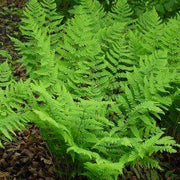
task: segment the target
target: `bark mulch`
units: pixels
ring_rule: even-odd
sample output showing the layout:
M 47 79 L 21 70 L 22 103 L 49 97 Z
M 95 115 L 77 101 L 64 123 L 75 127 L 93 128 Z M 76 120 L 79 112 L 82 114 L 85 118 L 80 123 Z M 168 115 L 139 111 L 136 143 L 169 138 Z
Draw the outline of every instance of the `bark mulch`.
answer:
M 32 125 L 29 129 L 25 130 L 22 132 L 18 132 L 17 135 L 13 141 L 14 142 L 4 142 L 5 149 L 0 149 L 0 179 L 5 180 L 21 180 L 19 179 L 26 180 L 54 180 L 59 179 L 55 168 L 53 164 L 53 161 L 44 141 L 43 141 L 39 130 L 36 126 Z

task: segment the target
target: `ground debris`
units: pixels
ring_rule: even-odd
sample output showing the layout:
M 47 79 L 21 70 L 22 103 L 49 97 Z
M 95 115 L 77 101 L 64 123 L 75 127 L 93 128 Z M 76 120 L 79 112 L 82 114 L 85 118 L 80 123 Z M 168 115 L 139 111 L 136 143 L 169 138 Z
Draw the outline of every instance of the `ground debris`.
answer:
M 18 132 L 13 142 L 6 142 L 4 143 L 5 149 L 0 149 L 0 179 L 23 179 L 30 180 L 43 179 L 47 179 L 51 180 L 58 179 L 57 173 L 53 163 L 53 161 L 47 148 L 45 143 L 42 139 L 39 129 L 34 125 L 32 125 L 29 129 L 25 130 L 22 132 Z

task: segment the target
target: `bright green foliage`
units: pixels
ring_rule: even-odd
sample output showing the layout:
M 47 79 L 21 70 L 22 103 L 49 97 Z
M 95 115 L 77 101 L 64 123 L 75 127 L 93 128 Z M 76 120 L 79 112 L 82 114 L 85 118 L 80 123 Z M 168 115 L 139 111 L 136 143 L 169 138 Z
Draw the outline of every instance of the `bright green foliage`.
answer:
M 12 77 L 11 70 L 7 62 L 8 61 L 5 62 L 1 64 L 0 65 L 0 85 L 1 89 L 3 87 L 5 87 L 11 83 Z
M 108 92 L 108 95 L 112 96 L 112 92 L 114 91 L 118 92 L 120 86 L 119 82 L 125 78 L 125 73 L 128 71 L 133 71 L 133 66 L 137 63 L 132 61 L 132 56 L 130 53 L 128 46 L 127 39 L 128 37 L 126 33 L 130 27 L 130 25 L 133 21 L 131 17 L 132 14 L 126 0 L 122 0 L 124 1 L 118 1 L 114 7 L 112 8 L 112 12 L 108 13 L 106 18 L 106 27 L 103 28 L 99 31 L 98 36 L 101 42 L 103 53 L 105 54 L 105 58 L 107 66 L 107 68 L 106 68 L 109 73 L 108 77 L 110 80 L 110 84 L 108 91 L 110 90 L 110 92 Z
M 7 61 L 6 61 L 0 64 L 0 147 L 3 147 L 2 140 L 12 140 L 12 134 L 15 135 L 15 131 L 23 129 L 26 122 L 29 120 L 30 116 L 30 106 L 28 105 L 35 105 L 36 103 L 31 90 L 30 87 L 30 81 L 22 82 L 23 81 L 17 82 L 16 83 L 13 79 L 11 70 L 9 65 Z
M 96 16 L 95 19 L 93 11 L 101 12 L 101 8 L 99 3 L 97 1 L 93 2 L 89 1 L 82 1 L 82 4 L 74 11 L 75 15 L 73 19 L 69 20 L 64 27 L 63 38 L 63 42 L 61 46 L 58 51 L 63 58 L 66 70 L 68 74 L 69 78 L 67 81 L 68 89 L 74 94 L 81 97 L 88 97 L 101 98 L 105 95 L 108 84 L 108 73 L 106 70 L 106 65 L 104 57 L 98 37 L 96 34 L 101 27 L 101 22 L 103 19 L 104 14 L 98 13 L 100 17 Z M 94 7 L 94 9 L 91 8 Z
M 102 29 L 99 34 L 100 39 L 103 43 L 104 44 L 102 49 L 105 55 L 105 59 L 107 66 L 106 68 L 109 73 L 108 75 L 109 79 L 111 85 L 107 88 L 110 90 L 108 93 L 111 97 L 113 91 L 119 92 L 120 84 L 119 82 L 124 80 L 126 77 L 125 78 L 125 73 L 129 71 L 131 72 L 133 69 L 133 65 L 135 65 L 137 61 L 133 61 L 133 57 L 128 47 L 127 40 L 127 35 L 125 34 L 126 26 L 124 23 L 116 23 L 111 26 Z
M 142 57 L 140 61 L 140 68 L 134 68 L 134 72 L 125 74 L 127 75 L 127 82 L 122 82 L 122 87 L 123 93 L 119 96 L 117 100 L 120 111 L 120 116 L 123 116 L 126 121 L 126 123 L 132 126 L 131 130 L 134 135 L 138 137 L 148 137 L 157 130 L 156 125 L 155 116 L 157 119 L 161 119 L 160 115 L 165 113 L 165 112 L 171 104 L 172 102 L 170 95 L 173 87 L 169 84 L 175 79 L 175 73 L 169 71 L 167 65 L 167 54 L 160 51 L 153 54 L 153 55 Z
M 11 61 L 12 57 L 11 56 L 8 52 L 4 50 L 0 50 L 0 56 L 2 56 L 4 58 L 10 59 Z
M 72 158 L 76 158 L 77 161 L 85 164 L 85 167 L 89 172 L 84 173 L 92 179 L 116 179 L 118 175 L 122 173 L 123 167 L 127 164 L 132 164 L 137 162 L 145 167 L 153 167 L 160 168 L 157 161 L 151 158 L 151 154 L 158 151 L 162 152 L 164 151 L 175 152 L 171 145 L 175 145 L 175 141 L 170 137 L 161 137 L 163 133 L 160 129 L 156 128 L 155 124 L 147 122 L 148 126 L 152 128 L 151 132 L 145 136 L 138 135 L 138 130 L 135 125 L 131 127 L 132 133 L 127 136 L 127 131 L 130 123 L 122 124 L 122 119 L 120 119 L 117 126 L 112 122 L 105 118 L 106 113 L 107 103 L 94 101 L 86 101 L 82 100 L 78 103 L 74 102 L 71 96 L 61 84 L 58 89 L 59 95 L 56 100 L 41 86 L 34 86 L 34 90 L 38 92 L 43 98 L 45 102 L 45 106 L 39 108 L 34 111 L 42 121 L 37 120 L 38 124 L 42 129 L 45 139 L 51 136 L 49 140 L 50 144 L 49 144 L 55 154 L 61 153 L 57 151 L 58 147 L 63 149 L 67 149 L 67 152 L 71 154 Z M 161 112 L 160 108 L 156 107 L 154 103 L 149 101 L 143 105 L 149 105 L 146 109 L 155 113 L 160 114 Z M 144 116 L 144 122 L 149 118 Z M 51 131 L 47 131 L 47 129 L 51 129 Z M 147 107 L 144 107 L 144 113 L 146 108 Z M 142 130 L 141 134 L 143 134 Z M 83 166 L 81 170 L 82 172 Z
M 13 38 L 16 47 L 22 57 L 19 61 L 26 67 L 30 80 L 18 83 L 12 83 L 2 91 L 3 102 L 0 107 L 4 107 L 3 103 L 12 103 L 12 111 L 2 110 L 9 116 L 15 114 L 25 120 L 26 113 L 30 114 L 28 120 L 34 121 L 40 127 L 43 136 L 54 155 L 61 158 L 71 155 L 72 160 L 67 163 L 74 165 L 76 171 L 72 174 L 82 174 L 87 176 L 91 179 L 99 179 L 106 180 L 116 179 L 122 174 L 125 167 L 136 165 L 146 168 L 160 168 L 158 161 L 154 155 L 158 152 L 165 152 L 174 153 L 177 145 L 173 138 L 165 135 L 163 124 L 174 116 L 168 117 L 167 115 L 179 111 L 179 89 L 180 83 L 179 72 L 179 28 L 180 20 L 179 16 L 163 24 L 154 9 L 145 13 L 137 19 L 132 19 L 132 12 L 126 0 L 117 1 L 110 12 L 106 12 L 97 0 L 81 0 L 78 6 L 74 6 L 70 13 L 74 15 L 62 25 L 62 17 L 56 13 L 56 6 L 53 0 L 49 1 L 45 0 L 41 3 L 36 0 L 31 0 L 24 12 L 23 24 L 21 30 L 27 41 L 23 42 Z M 7 82 L 9 75 L 3 79 Z M 9 134 L 1 132 L 8 138 Z
M 153 10 L 149 11 L 148 11 L 141 16 L 139 18 L 136 24 L 135 25 L 135 30 L 134 32 L 130 34 L 130 45 L 132 49 L 131 49 L 135 56 L 141 56 L 139 55 L 149 54 L 160 48 L 160 44 L 159 42 L 162 35 L 162 32 L 163 26 L 159 17 L 158 16 L 158 15 L 154 8 Z
M 40 79 L 44 78 L 45 83 L 47 87 L 51 83 L 50 76 L 53 81 L 53 76 L 55 76 L 54 69 L 56 69 L 56 65 L 54 61 L 56 49 L 54 47 L 60 39 L 59 33 L 61 29 L 60 25 L 62 17 L 57 15 L 55 11 L 56 7 L 55 3 L 52 1 L 48 1 L 44 0 L 41 6 L 37 1 L 38 0 L 33 0 L 29 2 L 28 7 L 24 11 L 25 16 L 22 20 L 23 24 L 21 27 L 22 34 L 27 38 L 27 41 L 22 43 L 22 42 L 14 38 L 11 38 L 15 44 L 16 48 L 20 53 L 23 57 L 18 61 L 22 63 L 22 66 L 25 66 L 28 74 L 30 74 L 31 78 L 36 79 Z
M 11 110 L 11 109 L 8 103 L 9 97 L 6 96 L 6 92 L 1 88 L 3 88 L 7 87 L 11 82 L 12 78 L 11 80 L 12 77 L 10 68 L 7 62 L 5 62 L 1 64 L 0 65 L 0 146 L 3 147 L 1 140 L 2 138 L 1 136 L 4 135 L 4 137 L 11 140 L 12 139 L 10 133 L 8 132 L 14 132 L 14 129 L 18 129 L 21 124 L 17 124 L 19 123 L 15 120 L 14 122 L 13 118 L 18 118 L 17 117 L 16 113 L 14 113 L 14 117 L 13 116 L 8 117 L 8 115 L 12 115 Z
M 120 22 L 124 23 L 129 24 L 132 22 L 131 15 L 132 17 L 132 11 L 127 2 L 127 0 L 122 0 L 120 1 L 118 0 L 115 5 L 116 6 L 113 6 L 111 11 L 113 11 L 108 13 L 110 14 L 108 14 L 110 19 L 115 21 L 116 22 Z
M 99 29 L 107 25 L 104 22 L 105 19 L 104 19 L 106 15 L 106 11 L 105 13 L 103 6 L 97 1 L 94 1 L 80 0 L 80 5 L 78 6 L 74 6 L 72 10 L 70 10 L 70 13 L 74 15 L 86 15 L 86 18 L 88 15 L 88 19 L 91 19 L 93 26 L 93 32 L 98 32 Z
M 172 67 L 173 69 L 176 68 L 177 68 L 179 72 L 180 68 L 180 48 L 179 44 L 180 36 L 180 15 L 176 15 L 178 16 L 173 19 L 170 19 L 167 24 L 165 30 L 163 31 L 163 35 L 161 37 L 162 48 L 164 49 L 168 49 L 168 59 L 169 63 Z M 173 38 L 173 42 L 172 40 Z
M 126 27 L 132 22 L 131 17 L 131 11 L 126 1 L 117 2 L 117 7 L 114 7 L 113 11 L 105 16 L 106 14 L 102 12 L 102 8 L 98 1 L 81 1 L 81 3 L 78 7 L 74 8 L 73 12 L 75 15 L 67 24 L 64 28 L 65 34 L 63 40 L 62 48 L 59 51 L 65 60 L 69 61 L 70 66 L 74 66 L 70 69 L 75 69 L 73 74 L 68 83 L 70 87 L 69 90 L 74 94 L 84 96 L 96 98 L 106 98 L 105 94 L 110 90 L 118 89 L 119 85 L 117 84 L 120 79 L 124 77 L 124 72 L 132 70 L 132 65 L 134 64 L 128 56 L 130 56 L 125 39 L 124 32 L 127 31 Z M 111 79 L 111 81 L 108 82 L 108 79 Z M 73 71 L 67 73 L 71 74 Z M 109 82 L 112 83 L 110 87 Z M 96 14 L 98 11 L 98 17 Z M 123 15 L 122 12 L 126 12 Z M 78 89 L 75 87 L 78 86 Z
M 28 104 L 34 104 L 35 102 L 33 103 L 33 98 L 32 92 L 29 87 L 30 84 L 28 80 L 26 83 L 22 82 L 21 81 L 17 83 L 13 81 L 12 82 L 6 83 L 6 88 L 4 89 L 0 89 L 0 146 L 3 147 L 1 140 L 12 140 L 12 134 L 16 135 L 15 134 L 15 131 L 24 128 L 24 124 L 29 120 L 30 116 L 30 108 Z M 4 76 L 5 80 L 7 79 Z M 5 85 L 4 82 L 3 85 Z
M 51 49 L 50 41 L 50 37 L 47 35 L 47 31 L 43 32 L 41 32 L 43 31 L 37 27 L 39 26 L 35 26 L 32 28 L 33 36 L 33 40 L 28 42 L 23 43 L 13 38 L 12 39 L 16 44 L 18 46 L 17 50 L 21 51 L 21 52 L 23 56 L 21 60 L 20 61 L 26 68 L 27 66 L 27 73 L 30 74 L 31 78 L 36 79 L 42 79 L 43 81 L 46 85 L 48 87 L 51 82 L 52 81 L 48 78 L 55 75 L 53 71 L 54 71 L 55 67 L 56 66 L 54 62 L 55 54 Z

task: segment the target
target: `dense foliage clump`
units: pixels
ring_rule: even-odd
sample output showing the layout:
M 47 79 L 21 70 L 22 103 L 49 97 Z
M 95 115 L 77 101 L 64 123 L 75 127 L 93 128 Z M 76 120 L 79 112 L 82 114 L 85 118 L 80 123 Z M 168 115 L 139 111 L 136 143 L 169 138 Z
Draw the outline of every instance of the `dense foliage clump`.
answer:
M 179 10 L 180 12 L 180 1 L 178 0 L 126 0 L 133 11 L 133 15 L 136 17 L 138 17 L 143 14 L 146 10 L 150 10 L 153 8 L 155 8 L 159 16 L 164 20 L 166 20 L 171 17 L 174 17 Z M 80 4 L 80 1 L 78 0 L 56 0 L 57 6 L 58 4 L 58 10 L 59 8 L 62 12 L 63 13 L 67 15 L 68 13 L 69 8 L 70 8 L 76 4 Z M 110 11 L 113 5 L 117 3 L 118 0 L 98 0 L 103 6 L 105 10 L 106 11 Z
M 165 152 L 174 153 L 178 145 L 172 137 L 166 135 L 163 125 L 172 120 L 167 128 L 178 127 L 178 119 L 174 117 L 174 113 L 179 114 L 180 105 L 179 100 L 180 93 L 179 89 L 180 83 L 179 75 L 180 71 L 180 50 L 179 46 L 180 34 L 180 15 L 163 23 L 155 9 L 147 11 L 141 15 L 138 19 L 134 18 L 133 13 L 126 0 L 117 1 L 109 11 L 105 11 L 103 6 L 96 0 L 81 0 L 79 5 L 74 6 L 70 11 L 73 16 L 64 22 L 61 15 L 56 12 L 56 5 L 54 0 L 44 0 L 40 3 L 36 0 L 31 0 L 25 9 L 20 29 L 26 41 L 22 42 L 16 38 L 10 37 L 22 57 L 17 60 L 26 70 L 29 78 L 25 81 L 15 82 L 7 62 L 0 64 L 0 132 L 3 138 L 11 140 L 11 133 L 20 128 L 28 121 L 33 121 L 40 127 L 42 134 L 54 156 L 64 158 L 68 154 L 71 158 L 68 164 L 74 164 L 76 170 L 71 175 L 82 174 L 92 179 L 116 179 L 123 171 L 125 167 L 137 165 L 146 168 L 156 168 L 161 169 L 158 160 L 154 155 L 158 152 Z

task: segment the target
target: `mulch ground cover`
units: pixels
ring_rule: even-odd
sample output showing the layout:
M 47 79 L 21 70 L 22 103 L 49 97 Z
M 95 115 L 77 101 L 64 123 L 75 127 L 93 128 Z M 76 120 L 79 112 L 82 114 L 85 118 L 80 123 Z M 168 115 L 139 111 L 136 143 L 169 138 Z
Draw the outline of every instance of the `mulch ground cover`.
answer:
M 4 142 L 5 149 L 0 149 L 0 179 L 25 180 L 52 180 L 59 179 L 58 175 L 54 166 L 52 158 L 47 148 L 45 143 L 42 139 L 39 129 L 35 126 L 31 124 L 31 127 L 26 130 L 17 133 L 17 137 L 14 138 L 13 142 Z
M 55 164 L 49 151 L 46 145 L 41 136 L 39 129 L 32 123 L 27 129 L 21 132 L 17 132 L 17 136 L 13 140 L 13 142 L 4 142 L 5 149 L 0 148 L 0 180 L 51 180 L 56 180 L 65 179 L 57 175 L 57 171 L 54 164 Z M 26 78 L 26 74 L 19 64 L 14 62 L 13 60 L 18 59 L 17 52 L 14 50 L 13 45 L 8 36 L 11 36 L 21 38 L 21 34 L 18 30 L 18 25 L 20 21 L 18 11 L 21 11 L 24 4 L 23 0 L 19 1 L 11 0 L 4 0 L 3 8 L 1 5 L 0 8 L 0 49 L 6 50 L 10 53 L 12 57 L 12 62 L 11 62 L 14 66 L 14 75 L 17 77 L 21 77 Z M 174 180 L 172 179 L 180 180 L 180 150 L 177 153 L 169 155 L 170 154 L 165 154 L 159 155 L 160 161 L 163 168 L 164 168 L 164 172 L 158 172 L 159 179 L 166 180 Z M 125 172 L 126 176 L 122 179 L 127 179 L 136 180 L 137 176 L 133 168 L 128 168 Z M 147 179 L 146 171 L 142 170 L 139 175 L 142 176 L 138 179 Z M 0 58 L 1 62 L 5 60 L 1 56 Z M 75 179 L 82 179 L 82 177 Z

